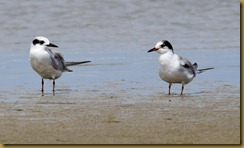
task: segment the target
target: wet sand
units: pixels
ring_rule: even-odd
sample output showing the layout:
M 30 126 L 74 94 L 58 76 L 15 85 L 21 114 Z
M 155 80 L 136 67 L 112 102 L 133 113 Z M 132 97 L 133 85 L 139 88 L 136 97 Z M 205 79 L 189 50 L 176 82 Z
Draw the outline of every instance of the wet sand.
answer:
M 81 96 L 80 94 L 85 92 L 66 90 L 58 89 L 55 97 L 51 94 L 47 93 L 42 98 L 36 91 L 36 94 L 29 93 L 25 94 L 17 101 L 9 102 L 2 101 L 0 104 L 0 110 L 1 118 L 0 127 L 0 143 L 7 144 L 240 144 L 240 101 L 238 89 L 232 86 L 227 85 L 208 92 L 200 92 L 197 94 L 186 94 L 182 97 L 176 94 L 169 96 L 163 93 L 143 95 L 132 93 L 134 88 L 127 88 L 128 91 L 122 90 L 104 93 L 102 89 L 86 90 L 86 95 Z M 148 87 L 147 90 L 154 92 L 152 88 Z M 225 94 L 233 94 L 232 96 Z

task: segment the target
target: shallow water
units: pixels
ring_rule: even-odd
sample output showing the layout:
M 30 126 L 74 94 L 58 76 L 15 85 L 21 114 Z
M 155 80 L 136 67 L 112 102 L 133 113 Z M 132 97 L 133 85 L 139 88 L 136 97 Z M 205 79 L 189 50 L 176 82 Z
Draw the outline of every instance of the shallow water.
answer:
M 168 90 L 168 84 L 161 81 L 158 75 L 158 53 L 147 53 L 159 40 L 166 39 L 172 43 L 176 53 L 187 58 L 193 62 L 197 62 L 200 68 L 215 67 L 215 69 L 199 75 L 189 84 L 185 88 L 185 96 L 199 96 L 205 93 L 213 92 L 225 86 L 235 89 L 233 91 L 223 90 L 223 93 L 216 93 L 215 97 L 239 95 L 235 93 L 240 91 L 240 1 L 216 0 L 197 1 L 193 0 L 161 1 L 153 0 L 149 1 L 133 0 L 114 1 L 110 0 L 103 1 L 67 0 L 61 0 L 53 2 L 31 1 L 0 1 L 0 18 L 1 22 L 0 33 L 0 50 L 1 54 L 0 65 L 1 74 L 0 101 L 14 102 L 34 98 L 41 96 L 41 79 L 31 68 L 28 59 L 30 44 L 33 38 L 40 35 L 48 37 L 52 43 L 57 44 L 66 61 L 92 60 L 92 63 L 81 66 L 70 67 L 74 73 L 65 73 L 56 82 L 56 96 L 81 96 L 98 97 L 102 94 L 107 94 L 113 96 L 120 95 L 124 96 L 124 102 L 137 103 L 139 96 L 148 96 L 156 94 L 165 95 Z M 45 84 L 45 96 L 51 96 L 52 82 L 46 79 Z M 173 85 L 172 90 L 175 94 L 180 94 L 180 85 Z

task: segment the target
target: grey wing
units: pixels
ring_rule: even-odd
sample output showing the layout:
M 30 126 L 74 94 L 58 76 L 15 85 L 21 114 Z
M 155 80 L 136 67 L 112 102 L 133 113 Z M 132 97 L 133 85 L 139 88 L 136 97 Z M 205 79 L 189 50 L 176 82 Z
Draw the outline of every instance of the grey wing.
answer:
M 184 69 L 191 73 L 195 76 L 196 75 L 197 65 L 198 64 L 194 63 L 193 66 L 190 61 L 188 59 L 181 57 L 180 58 L 180 64 L 182 67 L 182 69 Z
M 63 58 L 62 54 L 55 50 L 47 49 L 47 52 L 48 50 L 52 63 L 51 61 L 51 65 L 52 65 L 54 69 L 64 72 L 62 71 L 67 71 L 71 72 L 73 70 L 68 69 L 65 64 L 64 58 Z

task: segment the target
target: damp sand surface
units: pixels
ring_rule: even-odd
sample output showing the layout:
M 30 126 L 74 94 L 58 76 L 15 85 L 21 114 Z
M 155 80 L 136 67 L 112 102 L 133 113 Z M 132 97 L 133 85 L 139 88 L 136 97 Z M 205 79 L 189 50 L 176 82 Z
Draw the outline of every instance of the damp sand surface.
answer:
M 141 0 L 106 1 L 106 6 L 104 1 L 72 1 L 60 0 L 59 3 L 55 2 L 45 3 L 37 1 L 27 1 L 19 2 L 7 1 L 1 2 L 0 11 L 2 23 L 0 29 L 0 54 L 0 82 L 0 143 L 7 144 L 240 144 L 240 22 L 240 4 L 223 0 L 197 1 L 193 0 L 183 1 L 149 1 L 141 2 Z M 51 42 L 59 46 L 58 50 L 63 54 L 66 61 L 76 61 L 91 60 L 92 63 L 70 67 L 74 72 L 64 74 L 56 82 L 55 97 L 52 93 L 52 82 L 45 79 L 45 92 L 43 97 L 41 93 L 41 79 L 32 69 L 28 61 L 28 57 L 31 40 L 39 34 L 48 37 Z M 181 85 L 177 84 L 172 85 L 172 95 L 168 95 L 168 84 L 160 80 L 158 73 L 158 53 L 146 53 L 161 39 L 167 39 L 172 43 L 175 53 L 187 58 L 193 62 L 198 62 L 199 68 L 214 67 L 214 69 L 200 74 L 190 83 L 185 86 L 184 95 L 180 96 Z M 42 9 L 52 6 L 52 9 Z
M 196 94 L 187 94 L 183 96 L 175 95 L 169 96 L 163 93 L 147 94 L 133 94 L 134 88 L 129 88 L 124 91 L 105 93 L 101 89 L 85 91 L 77 91 L 72 95 L 62 94 L 56 94 L 56 96 L 48 95 L 43 97 L 31 94 L 24 94 L 18 98 L 18 101 L 12 102 L 2 102 L 0 106 L 1 110 L 0 134 L 1 138 L 1 143 L 16 144 L 221 144 L 236 144 L 240 143 L 240 106 L 238 92 L 234 86 L 223 86 L 213 91 Z M 79 93 L 85 93 L 90 95 L 84 96 L 79 96 Z M 153 88 L 147 87 L 145 89 L 155 92 Z M 116 87 L 113 83 L 111 86 Z

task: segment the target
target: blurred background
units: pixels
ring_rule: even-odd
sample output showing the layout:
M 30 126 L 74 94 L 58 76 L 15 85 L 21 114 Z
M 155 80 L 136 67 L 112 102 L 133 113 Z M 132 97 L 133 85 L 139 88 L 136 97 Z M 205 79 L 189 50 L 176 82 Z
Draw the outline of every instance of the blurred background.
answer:
M 233 93 L 227 92 L 231 95 L 240 95 L 235 92 L 240 91 L 240 1 L 218 0 L 204 0 L 200 1 L 192 0 L 103 0 L 71 0 L 39 1 L 25 0 L 21 1 L 15 0 L 2 0 L 0 3 L 0 51 L 1 55 L 0 62 L 0 79 L 1 83 L 0 88 L 0 97 L 6 101 L 10 101 L 16 99 L 29 97 L 34 94 L 40 96 L 41 80 L 40 76 L 33 71 L 29 63 L 29 51 L 31 42 L 34 37 L 42 35 L 46 37 L 53 43 L 59 46 L 58 50 L 63 54 L 66 61 L 76 61 L 91 60 L 92 63 L 81 66 L 71 67 L 74 73 L 65 73 L 56 82 L 57 91 L 61 94 L 84 95 L 89 91 L 101 93 L 122 93 L 149 94 L 161 92 L 167 93 L 168 89 L 168 84 L 161 81 L 158 75 L 158 53 L 147 53 L 159 40 L 168 40 L 172 43 L 175 53 L 187 58 L 193 62 L 197 62 L 200 68 L 211 67 L 215 67 L 215 69 L 202 74 L 185 87 L 185 93 L 196 95 L 201 92 L 212 91 L 222 86 L 229 86 L 234 89 Z M 45 81 L 45 92 L 51 92 L 52 88 L 52 82 Z M 180 93 L 180 86 L 174 85 L 173 92 Z

